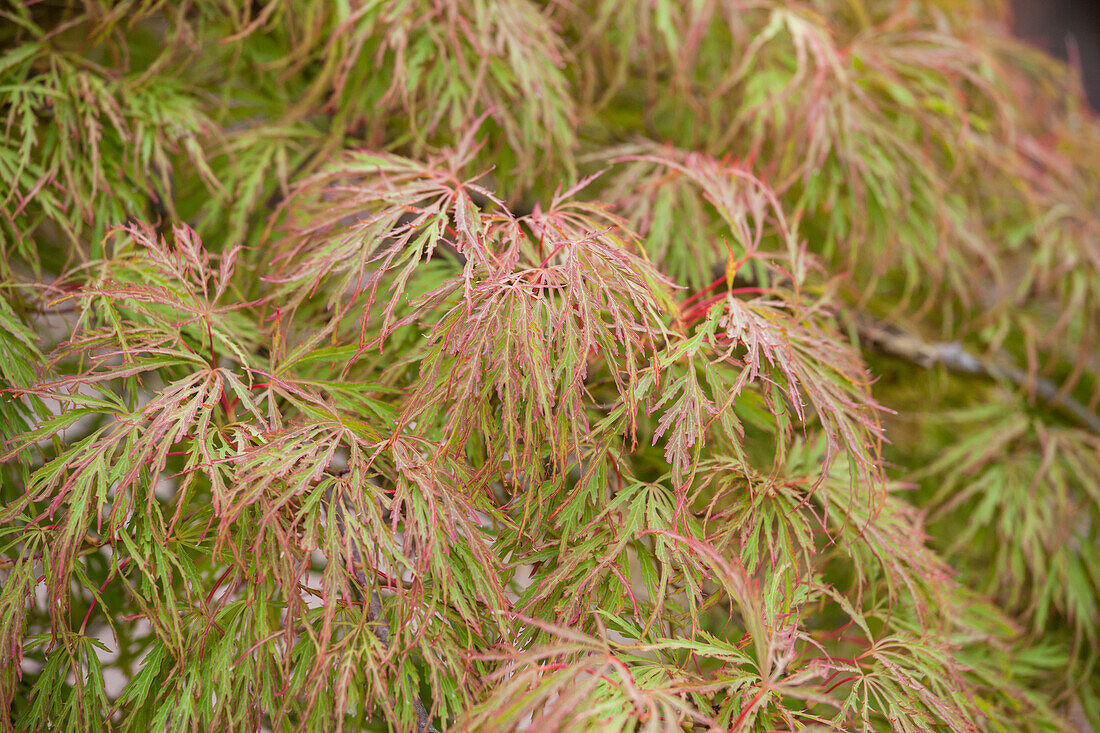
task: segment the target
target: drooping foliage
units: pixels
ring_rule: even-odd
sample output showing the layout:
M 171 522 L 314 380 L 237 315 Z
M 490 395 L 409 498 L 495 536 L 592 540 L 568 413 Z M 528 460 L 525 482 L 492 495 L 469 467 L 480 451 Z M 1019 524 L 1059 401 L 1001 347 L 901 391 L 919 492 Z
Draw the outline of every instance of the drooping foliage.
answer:
M 1100 130 L 1068 70 L 1007 38 L 1000 3 L 941 0 L 573 0 L 62 1 L 0 8 L 0 567 L 0 730 L 1085 731 L 1100 725 L 1100 311 Z

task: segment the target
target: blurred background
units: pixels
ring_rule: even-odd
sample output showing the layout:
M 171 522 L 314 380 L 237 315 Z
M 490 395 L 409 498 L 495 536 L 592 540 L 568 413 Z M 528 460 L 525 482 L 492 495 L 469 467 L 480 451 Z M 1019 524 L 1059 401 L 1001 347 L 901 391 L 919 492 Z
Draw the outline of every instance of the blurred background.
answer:
M 1020 38 L 1067 62 L 1081 74 L 1090 104 L 1094 110 L 1100 110 L 1100 0 L 1012 0 L 1013 22 L 1013 31 Z

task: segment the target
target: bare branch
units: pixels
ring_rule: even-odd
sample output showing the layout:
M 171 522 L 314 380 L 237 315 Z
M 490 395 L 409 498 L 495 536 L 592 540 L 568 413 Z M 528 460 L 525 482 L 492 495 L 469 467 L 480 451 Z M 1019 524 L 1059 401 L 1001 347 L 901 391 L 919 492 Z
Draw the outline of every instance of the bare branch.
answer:
M 953 372 L 978 375 L 1009 382 L 1022 390 L 1031 390 L 1052 407 L 1062 411 L 1093 431 L 1100 432 L 1100 418 L 1072 396 L 1065 394 L 1055 382 L 1040 376 L 1035 377 L 1014 364 L 995 361 L 973 355 L 959 341 L 941 342 L 928 342 L 888 321 L 855 310 L 846 315 L 856 327 L 861 340 L 882 353 L 929 368 L 938 364 Z

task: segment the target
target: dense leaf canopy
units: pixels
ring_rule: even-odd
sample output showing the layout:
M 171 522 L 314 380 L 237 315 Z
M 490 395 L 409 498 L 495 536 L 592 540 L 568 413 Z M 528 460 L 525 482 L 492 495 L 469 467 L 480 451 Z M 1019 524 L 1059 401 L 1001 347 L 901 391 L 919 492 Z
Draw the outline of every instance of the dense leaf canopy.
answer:
M 995 0 L 190 0 L 5 1 L 0 9 L 0 648 L 0 730 L 930 731 L 1089 731 L 1100 723 L 1100 129 L 1068 69 L 1006 38 L 1004 10 Z

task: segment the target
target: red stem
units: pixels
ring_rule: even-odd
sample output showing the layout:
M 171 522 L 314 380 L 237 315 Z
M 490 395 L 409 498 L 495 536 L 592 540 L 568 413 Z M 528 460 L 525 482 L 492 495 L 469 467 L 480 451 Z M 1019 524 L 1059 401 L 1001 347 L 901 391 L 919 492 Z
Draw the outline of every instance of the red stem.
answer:
M 206 603 L 209 604 L 213 596 L 217 591 L 220 586 L 234 568 L 231 565 L 218 579 L 215 584 L 206 597 Z
M 691 303 L 706 293 L 725 282 L 725 276 L 717 279 L 705 288 L 681 302 L 681 308 L 685 308 Z
M 538 269 L 544 269 L 551 258 L 565 247 L 574 243 L 569 241 L 567 241 L 559 244 L 548 254 L 546 256 L 540 264 Z
M 98 597 L 93 597 L 89 607 L 85 615 L 80 628 L 80 634 L 83 635 L 93 610 L 97 606 Z M 108 575 L 99 588 L 99 593 L 101 596 L 108 583 L 114 578 L 114 571 Z M 120 572 L 124 568 L 128 565 L 130 558 L 125 558 L 116 566 L 116 570 Z
M 859 675 L 853 675 L 839 681 L 824 691 L 824 694 L 829 694 L 838 687 L 848 682 L 859 678 Z
M 745 719 L 748 714 L 753 711 L 759 701 L 767 690 L 762 686 L 757 693 L 746 707 L 743 709 L 729 729 L 729 733 L 734 733 L 739 730 Z
M 729 296 L 748 294 L 767 294 L 771 292 L 770 290 L 758 287 L 744 287 L 729 290 L 719 294 L 710 297 L 698 303 L 686 314 L 683 317 L 684 322 L 689 324 L 693 322 L 703 315 L 711 306 Z

